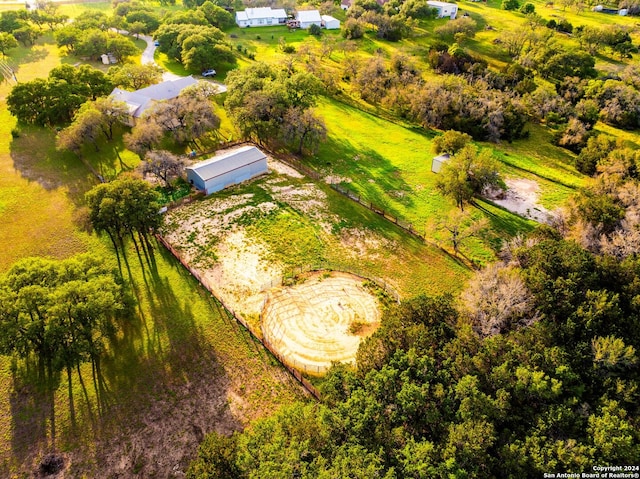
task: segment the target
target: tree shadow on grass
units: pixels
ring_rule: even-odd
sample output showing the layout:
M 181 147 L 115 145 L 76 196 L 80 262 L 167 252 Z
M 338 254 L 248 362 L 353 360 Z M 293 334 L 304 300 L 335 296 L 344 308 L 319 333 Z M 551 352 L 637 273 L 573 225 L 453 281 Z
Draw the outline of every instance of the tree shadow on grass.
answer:
M 504 237 L 506 235 L 510 237 L 514 236 L 519 233 L 525 233 L 531 231 L 536 227 L 534 222 L 511 212 L 502 206 L 486 202 L 478 197 L 474 202 L 473 206 L 484 213 L 485 217 L 489 219 L 490 230 L 498 232 L 500 237 Z M 488 242 L 495 251 L 499 251 L 502 245 L 502 240 L 498 237 L 488 238 Z M 505 214 L 497 214 L 493 209 L 503 211 Z
M 45 59 L 49 54 L 48 50 L 42 46 L 36 45 L 27 49 L 27 53 L 23 55 L 20 59 L 20 64 L 13 67 L 14 72 L 15 71 L 18 78 L 20 81 L 20 68 L 22 64 L 33 63 L 41 61 Z M 21 49 L 26 47 L 20 46 Z
M 412 196 L 416 193 L 403 178 L 401 169 L 393 165 L 391 161 L 370 148 L 358 148 L 347 139 L 330 138 L 327 142 L 322 145 L 317 156 L 308 161 L 313 167 L 327 175 L 336 175 L 339 179 L 349 178 L 351 182 L 342 181 L 341 185 L 360 196 L 366 201 L 373 203 L 393 215 L 398 216 L 397 204 L 401 204 L 407 208 L 411 208 L 414 204 Z
M 12 433 L 11 442 L 13 458 L 21 464 L 25 463 L 47 440 L 47 423 L 50 404 L 45 395 L 37 391 L 37 387 L 34 383 L 35 379 L 33 370 L 26 366 L 12 374 L 14 387 L 9 396 L 12 425 Z
M 240 429 L 241 425 L 229 410 L 227 398 L 230 380 L 196 315 L 216 313 L 202 305 L 202 295 L 207 293 L 190 277 L 189 295 L 177 295 L 173 286 L 175 272 L 187 273 L 181 265 L 156 247 L 154 256 L 160 264 L 157 268 L 141 259 L 137 263 L 134 255 L 130 255 L 124 263 L 136 294 L 143 305 L 140 309 L 145 315 L 136 314 L 124 325 L 121 333 L 111 339 L 110 356 L 104 360 L 103 371 L 109 390 L 109 408 L 105 428 L 110 431 L 108 446 L 94 453 L 96 464 L 106 467 L 108 471 L 130 473 L 134 470 L 146 477 L 168 477 L 176 463 L 184 471 L 205 434 L 214 430 L 225 433 Z M 113 464 L 116 457 L 127 457 L 118 470 Z M 193 302 L 199 304 L 194 310 Z
M 10 146 L 10 154 L 13 161 L 13 165 L 23 178 L 30 182 L 36 182 L 46 190 L 50 191 L 63 187 L 67 188 L 69 198 L 77 205 L 84 203 L 84 193 L 97 183 L 97 179 L 93 176 L 76 156 L 67 152 L 60 152 L 55 149 L 55 131 L 47 128 L 21 124 L 18 128 L 18 136 L 12 139 Z

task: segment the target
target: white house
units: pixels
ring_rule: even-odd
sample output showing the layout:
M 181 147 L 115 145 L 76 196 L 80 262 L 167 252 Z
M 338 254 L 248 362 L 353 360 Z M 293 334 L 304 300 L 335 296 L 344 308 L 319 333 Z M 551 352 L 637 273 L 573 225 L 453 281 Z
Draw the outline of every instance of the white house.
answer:
M 433 0 L 428 0 L 427 3 L 429 6 L 438 10 L 437 18 L 451 17 L 451 19 L 455 19 L 458 11 L 458 6 L 457 4 L 439 1 Z
M 442 165 L 450 159 L 450 155 L 447 153 L 438 156 L 434 157 L 433 156 L 432 162 L 431 171 L 435 173 L 439 173 L 441 169 Z
M 329 30 L 334 29 L 339 29 L 340 27 L 340 21 L 337 19 L 329 15 L 323 15 L 321 16 L 322 20 L 322 23 L 325 29 Z
M 310 26 L 314 24 L 320 27 L 322 26 L 322 19 L 320 14 L 318 10 L 302 10 L 296 12 L 296 19 L 298 20 L 300 28 L 305 29 L 309 28 Z
M 204 191 L 207 195 L 232 185 L 237 184 L 268 172 L 266 155 L 254 146 L 245 146 L 216 156 L 186 168 L 188 181 L 199 190 Z
M 236 12 L 236 24 L 240 27 L 269 26 L 274 25 L 285 25 L 288 16 L 284 9 L 273 9 L 270 7 L 261 7 L 259 8 L 248 8 L 243 11 Z
M 128 106 L 129 118 L 126 123 L 132 126 L 141 115 L 157 101 L 172 99 L 178 96 L 182 90 L 189 86 L 196 84 L 198 81 L 191 76 L 187 76 L 174 80 L 163 82 L 132 92 L 116 88 L 111 92 L 110 97 L 123 102 Z

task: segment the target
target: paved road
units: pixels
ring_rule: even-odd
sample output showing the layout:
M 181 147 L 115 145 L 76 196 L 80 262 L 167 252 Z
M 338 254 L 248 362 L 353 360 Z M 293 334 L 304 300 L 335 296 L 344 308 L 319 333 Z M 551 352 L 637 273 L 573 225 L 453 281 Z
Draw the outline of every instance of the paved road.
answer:
M 153 38 L 149 36 L 145 35 L 140 35 L 139 38 L 144 40 L 147 44 L 146 49 L 142 52 L 141 63 L 144 64 L 152 64 L 158 66 L 154 59 L 154 53 L 156 49 Z M 165 81 L 174 80 L 182 77 L 170 72 L 166 71 L 163 74 L 163 80 Z M 218 88 L 218 93 L 222 93 L 227 91 L 227 86 L 219 82 L 214 81 L 207 78 L 208 79 L 203 79 L 215 84 Z M 120 33 L 125 33 L 124 31 L 120 31 Z

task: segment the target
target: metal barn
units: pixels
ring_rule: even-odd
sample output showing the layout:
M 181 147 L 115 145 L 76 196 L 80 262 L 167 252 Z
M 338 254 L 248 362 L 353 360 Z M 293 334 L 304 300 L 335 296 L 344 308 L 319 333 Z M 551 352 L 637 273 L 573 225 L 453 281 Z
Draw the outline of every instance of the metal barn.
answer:
M 266 155 L 254 146 L 244 146 L 190 166 L 186 168 L 188 181 L 198 189 L 204 191 L 207 195 L 232 185 L 237 184 L 257 176 L 268 172 Z
M 432 162 L 431 171 L 435 173 L 439 173 L 443 164 L 450 159 L 450 154 L 446 153 L 435 157 L 433 157 Z

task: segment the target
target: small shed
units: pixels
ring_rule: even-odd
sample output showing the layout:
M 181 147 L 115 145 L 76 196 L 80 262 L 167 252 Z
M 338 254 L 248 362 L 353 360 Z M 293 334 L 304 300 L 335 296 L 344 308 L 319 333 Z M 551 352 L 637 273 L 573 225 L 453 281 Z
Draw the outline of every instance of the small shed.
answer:
M 324 28 L 328 30 L 335 29 L 339 29 L 340 27 L 340 21 L 337 19 L 329 15 L 322 15 L 321 17 Z
M 300 23 L 300 28 L 307 29 L 314 24 L 321 28 L 322 24 L 322 19 L 320 14 L 318 10 L 301 10 L 296 13 L 296 18 Z
M 433 158 L 432 161 L 431 171 L 435 173 L 439 173 L 443 164 L 450 159 L 450 155 L 447 153 L 440 155 Z
M 427 4 L 438 11 L 437 18 L 441 18 L 448 17 L 451 19 L 455 19 L 457 15 L 458 9 L 458 5 L 454 3 L 445 2 L 437 0 L 427 0 Z
M 268 172 L 266 155 L 254 146 L 245 146 L 216 156 L 188 167 L 186 169 L 189 182 L 207 195 L 232 185 L 237 184 Z

